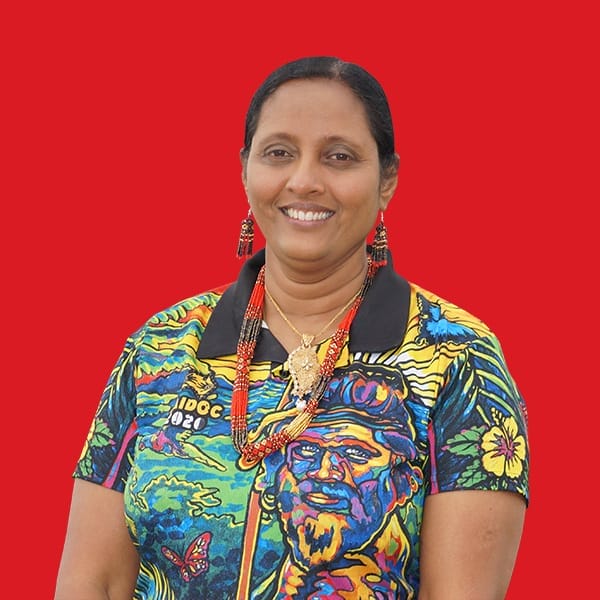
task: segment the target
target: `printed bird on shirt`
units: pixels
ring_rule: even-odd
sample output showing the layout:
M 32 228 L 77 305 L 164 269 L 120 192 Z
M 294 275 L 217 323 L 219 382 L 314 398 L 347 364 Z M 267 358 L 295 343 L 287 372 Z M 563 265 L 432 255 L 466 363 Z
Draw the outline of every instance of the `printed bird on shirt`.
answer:
M 420 313 L 419 320 L 419 334 L 417 338 L 418 342 L 438 343 L 443 342 L 450 342 L 461 343 L 477 338 L 476 332 L 468 326 L 447 319 L 439 303 L 430 301 L 421 294 L 417 292 L 417 301 Z

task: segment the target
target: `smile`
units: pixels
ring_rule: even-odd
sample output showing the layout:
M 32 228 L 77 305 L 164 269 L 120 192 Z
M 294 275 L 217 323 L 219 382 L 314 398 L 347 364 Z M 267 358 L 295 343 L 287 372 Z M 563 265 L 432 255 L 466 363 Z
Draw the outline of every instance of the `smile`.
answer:
M 303 500 L 310 506 L 317 507 L 335 507 L 340 512 L 345 512 L 348 507 L 348 500 L 318 492 L 314 492 L 303 495 Z
M 324 221 L 331 217 L 335 213 L 332 211 L 317 211 L 319 212 L 311 211 L 301 210 L 293 208 L 281 208 L 282 212 L 287 216 L 292 219 L 302 221 Z

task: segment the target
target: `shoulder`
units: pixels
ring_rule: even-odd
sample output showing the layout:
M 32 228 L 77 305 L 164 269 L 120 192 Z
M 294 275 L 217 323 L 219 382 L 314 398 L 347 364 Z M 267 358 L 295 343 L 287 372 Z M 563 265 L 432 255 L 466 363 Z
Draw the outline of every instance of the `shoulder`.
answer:
M 457 392 L 462 393 L 463 385 L 470 386 L 474 385 L 481 390 L 485 390 L 489 397 L 508 398 L 521 405 L 518 410 L 523 409 L 522 400 L 516 385 L 509 372 L 500 342 L 494 332 L 482 321 L 471 313 L 440 297 L 411 283 L 411 339 L 415 356 L 428 356 L 432 358 L 432 364 L 439 375 L 443 375 L 442 386 L 446 386 L 446 393 Z
M 129 341 L 135 346 L 154 338 L 177 337 L 191 332 L 202 333 L 220 299 L 231 284 L 226 284 L 181 300 L 170 306 L 156 313 L 146 320 L 140 328 L 131 335 Z
M 402 348 L 405 353 L 413 360 L 423 364 L 445 378 L 466 363 L 476 362 L 479 368 L 491 368 L 495 364 L 502 372 L 506 371 L 505 360 L 500 342 L 494 332 L 479 317 L 434 293 L 411 282 L 410 287 L 410 303 L 407 329 Z
M 218 302 L 229 285 L 225 285 L 193 296 L 182 300 L 163 310 L 155 314 L 147 321 L 146 325 L 151 327 L 169 323 L 186 323 L 192 321 L 205 322 L 211 314 Z
M 494 334 L 482 320 L 464 309 L 432 292 L 425 289 L 416 284 L 410 282 L 409 330 L 412 330 L 412 336 L 415 341 L 421 344 L 433 345 L 446 344 L 457 346 L 469 345 L 473 341 L 484 338 L 495 338 Z

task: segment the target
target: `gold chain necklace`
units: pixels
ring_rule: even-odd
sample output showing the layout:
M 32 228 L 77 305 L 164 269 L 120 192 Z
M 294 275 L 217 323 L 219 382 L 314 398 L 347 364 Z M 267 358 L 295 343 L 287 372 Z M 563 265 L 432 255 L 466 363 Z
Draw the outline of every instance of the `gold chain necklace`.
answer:
M 328 329 L 357 298 L 361 290 L 354 294 L 350 299 L 319 332 L 313 335 L 304 334 L 297 329 L 291 322 L 265 286 L 265 293 L 279 314 L 285 322 L 301 339 L 301 344 L 288 355 L 288 368 L 294 384 L 292 395 L 297 397 L 296 404 L 300 410 L 306 405 L 305 396 L 310 392 L 317 377 L 321 366 L 318 357 L 316 347 L 313 343 Z

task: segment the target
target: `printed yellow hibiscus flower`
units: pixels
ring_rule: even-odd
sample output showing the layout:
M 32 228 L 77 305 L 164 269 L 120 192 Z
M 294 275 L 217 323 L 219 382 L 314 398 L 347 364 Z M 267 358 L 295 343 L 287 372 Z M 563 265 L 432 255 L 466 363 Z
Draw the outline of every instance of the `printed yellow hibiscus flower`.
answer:
M 484 451 L 482 462 L 483 468 L 499 477 L 505 475 L 514 479 L 521 475 L 526 454 L 526 443 L 523 435 L 519 435 L 517 421 L 511 416 L 505 417 L 497 413 L 494 417 L 496 425 L 492 426 L 489 431 L 484 434 L 481 446 Z

